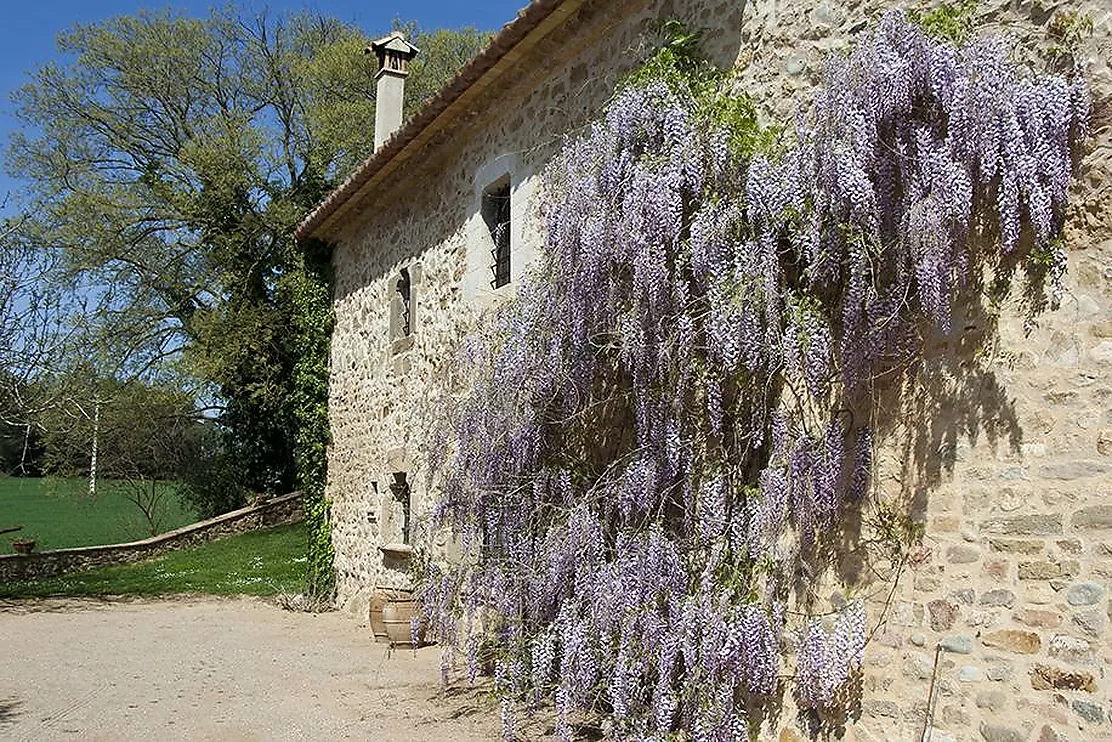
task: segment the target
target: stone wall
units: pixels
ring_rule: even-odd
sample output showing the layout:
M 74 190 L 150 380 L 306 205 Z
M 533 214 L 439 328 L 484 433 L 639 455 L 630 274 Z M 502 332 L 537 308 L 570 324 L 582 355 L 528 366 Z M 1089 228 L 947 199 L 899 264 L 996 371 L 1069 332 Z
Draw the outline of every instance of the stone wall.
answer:
M 130 543 L 65 549 L 32 553 L 28 555 L 10 554 L 0 555 L 0 581 L 10 581 L 45 578 L 82 570 L 144 560 L 169 551 L 177 550 L 238 533 L 298 522 L 304 518 L 301 506 L 301 492 L 262 500 L 251 506 L 150 538 Z
M 340 603 L 355 615 L 364 616 L 372 587 L 406 585 L 405 560 L 378 548 L 401 541 L 401 508 L 388 489 L 394 472 L 407 472 L 412 487 L 416 543 L 430 538 L 425 525 L 431 505 L 421 468 L 422 448 L 435 421 L 435 395 L 453 369 L 452 350 L 484 309 L 513 295 L 514 284 L 495 290 L 488 286 L 489 249 L 480 211 L 482 190 L 508 170 L 513 204 L 513 276 L 516 281 L 544 238 L 535 202 L 543 169 L 567 133 L 585 124 L 611 95 L 619 75 L 634 67 L 648 50 L 642 43 L 650 19 L 676 14 L 656 2 L 588 2 L 554 35 L 519 62 L 517 69 L 498 82 L 477 105 L 475 118 L 467 118 L 452 132 L 451 147 L 431 150 L 372 197 L 340 233 L 334 255 L 336 324 L 331 361 L 330 422 L 333 436 L 327 493 L 333 504 L 333 535 Z M 399 271 L 408 267 L 415 286 L 415 333 L 403 343 L 390 338 L 390 310 Z M 728 0 L 676 4 L 696 26 L 714 19 L 736 29 L 742 20 L 741 6 Z M 720 31 L 708 34 L 707 50 L 724 66 L 732 65 L 738 54 L 738 36 Z
M 1112 10 L 1107 2 L 1084 0 L 1054 3 L 993 0 L 976 5 L 979 26 L 1015 37 L 1018 50 L 1046 49 L 1048 22 L 1057 10 L 1076 9 L 1091 16 L 1094 32 L 1081 45 L 1086 74 L 1094 90 L 1094 140 L 1085 159 L 1068 224 L 1069 272 L 1064 302 L 1027 336 L 1013 308 L 999 319 L 1000 342 L 979 372 L 953 375 L 940 363 L 936 389 L 911 402 L 933 423 L 927 430 L 893 425 L 880 466 L 880 488 L 897 498 L 910 466 L 921 479 L 907 505 L 926 528 L 923 543 L 903 569 L 869 585 L 871 627 L 861 718 L 847 730 L 847 740 L 920 740 L 926 726 L 932 740 L 1112 740 L 1112 630 L 1112 312 Z M 584 124 L 609 96 L 616 78 L 640 59 L 639 42 L 651 18 L 679 18 L 705 31 L 705 45 L 717 63 L 736 67 L 738 88 L 756 98 L 767 121 L 782 121 L 811 96 L 826 56 L 844 49 L 891 4 L 868 0 L 816 3 L 767 0 L 645 0 L 635 3 L 589 2 L 483 99 L 488 107 L 460 124 L 450 140 L 377 192 L 345 229 L 336 251 L 337 289 L 332 369 L 330 482 L 340 596 L 347 607 L 363 617 L 371 588 L 405 583 L 404 560 L 388 561 L 378 546 L 400 540 L 399 507 L 387 490 L 392 471 L 409 471 L 419 525 L 431 506 L 421 474 L 422 443 L 433 421 L 438 383 L 453 372 L 449 350 L 488 306 L 513 292 L 484 290 L 476 275 L 476 194 L 500 160 L 512 162 L 516 217 L 524 225 L 514 249 L 528 256 L 540 242 L 534 204 L 544 166 L 566 133 Z M 408 347 L 391 344 L 387 324 L 393 277 L 402 266 L 419 266 L 416 332 Z M 789 707 L 772 739 L 800 739 Z M 429 533 L 418 526 L 413 541 L 429 540 Z

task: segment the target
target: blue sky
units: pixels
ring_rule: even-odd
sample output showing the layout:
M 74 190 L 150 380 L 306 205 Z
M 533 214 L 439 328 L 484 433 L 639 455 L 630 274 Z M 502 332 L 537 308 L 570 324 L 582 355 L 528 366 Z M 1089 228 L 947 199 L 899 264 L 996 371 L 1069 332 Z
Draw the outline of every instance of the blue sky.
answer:
M 159 10 L 168 7 L 181 14 L 203 16 L 215 3 L 210 0 L 181 0 L 171 3 L 155 0 L 24 0 L 7 5 L 0 28 L 0 142 L 5 148 L 10 133 L 17 124 L 11 114 L 10 93 L 24 82 L 27 73 L 48 61 L 59 58 L 53 43 L 58 33 L 76 23 L 88 23 L 144 9 Z M 393 19 L 414 20 L 423 28 L 473 26 L 494 31 L 513 18 L 528 0 L 483 0 L 477 3 L 439 0 L 239 0 L 233 5 L 248 12 L 266 9 L 273 13 L 304 10 L 316 11 L 356 24 L 370 34 L 389 30 Z M 0 168 L 0 201 L 6 193 L 18 190 L 19 184 L 8 179 Z

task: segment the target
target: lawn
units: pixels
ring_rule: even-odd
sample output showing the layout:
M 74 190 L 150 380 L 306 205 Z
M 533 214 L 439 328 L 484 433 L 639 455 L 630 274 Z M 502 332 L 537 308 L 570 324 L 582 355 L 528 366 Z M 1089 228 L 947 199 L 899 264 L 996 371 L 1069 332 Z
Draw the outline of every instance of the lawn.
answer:
M 220 595 L 270 595 L 301 592 L 305 584 L 307 531 L 303 522 L 229 537 L 141 562 L 85 571 L 48 579 L 0 583 L 0 598 L 39 597 L 55 595 L 81 596 L 104 595 L 158 595 L 188 593 Z
M 127 501 L 111 482 L 103 482 L 96 497 L 89 497 L 87 481 L 82 479 L 47 479 L 0 477 L 0 529 L 22 524 L 23 531 L 0 536 L 0 553 L 10 553 L 9 541 L 14 538 L 35 539 L 37 551 L 61 548 L 121 543 L 150 536 L 144 517 L 135 505 Z M 170 483 L 158 486 L 170 488 L 160 503 L 161 531 L 168 531 L 195 521 L 196 517 L 189 507 L 183 504 Z

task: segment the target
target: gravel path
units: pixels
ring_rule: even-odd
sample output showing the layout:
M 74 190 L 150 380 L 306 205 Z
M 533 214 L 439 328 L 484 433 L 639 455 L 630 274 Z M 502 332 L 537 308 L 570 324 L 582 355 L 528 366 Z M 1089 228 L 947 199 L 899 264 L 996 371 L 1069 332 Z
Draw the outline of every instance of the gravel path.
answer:
M 385 645 L 373 643 L 369 629 L 357 627 L 346 615 L 291 613 L 256 599 L 190 599 L 114 602 L 55 600 L 0 604 L 0 740 L 221 740 L 344 739 L 446 742 L 498 739 L 498 710 L 486 693 L 465 687 L 441 694 L 439 683 L 439 648 L 388 651 Z

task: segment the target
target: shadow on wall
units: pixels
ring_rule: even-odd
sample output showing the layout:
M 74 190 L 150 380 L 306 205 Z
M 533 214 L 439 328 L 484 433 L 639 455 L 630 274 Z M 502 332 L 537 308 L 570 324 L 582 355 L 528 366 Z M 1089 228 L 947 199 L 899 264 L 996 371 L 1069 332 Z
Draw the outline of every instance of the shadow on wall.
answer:
M 986 443 L 994 451 L 1018 455 L 1024 436 L 1009 391 L 991 366 L 990 351 L 998 337 L 996 316 L 986 309 L 983 291 L 969 290 L 956 302 L 952 327 L 945 332 L 933 327 L 919 327 L 922 355 L 912 365 L 895 370 L 885 379 L 878 379 L 874 399 L 848 405 L 870 421 L 879 445 L 876 453 L 885 459 L 876 472 L 870 496 L 848 506 L 837 537 L 826 548 L 803 560 L 795 585 L 795 599 L 816 610 L 815 580 L 827 573 L 853 589 L 881 587 L 877 594 L 893 591 L 923 534 L 930 495 L 952 475 L 960 443 L 976 447 Z M 798 722 L 813 735 L 842 735 L 847 725 L 860 719 L 864 689 L 864 675 L 858 670 L 841 689 L 833 706 L 824 714 L 805 713 Z M 783 698 L 750 713 L 777 723 Z M 870 615 L 871 626 L 879 617 Z
M 878 478 L 898 482 L 897 490 L 880 493 L 881 504 L 890 512 L 903 515 L 912 523 L 925 523 L 930 494 L 951 477 L 961 443 L 975 447 L 986 441 L 994 452 L 1004 446 L 1009 454 L 1019 454 L 1024 437 L 1012 398 L 991 365 L 990 352 L 998 337 L 997 319 L 985 306 L 981 291 L 969 290 L 956 301 L 952 326 L 944 332 L 934 327 L 920 327 L 923 354 L 912 366 L 894 371 L 888 380 L 878 380 L 875 399 L 863 403 L 875 411 L 871 421 L 880 447 L 876 454 L 888 457 Z M 866 522 L 879 502 L 872 498 L 848 510 L 837 554 L 826 554 L 837 566 L 840 579 L 852 585 L 870 581 L 866 573 L 878 554 L 871 550 L 876 544 L 877 521 Z
M 958 298 L 951 329 L 943 333 L 929 328 L 922 360 L 904 376 L 901 382 L 883 390 L 878 409 L 898 411 L 876 420 L 882 438 L 899 443 L 899 475 L 908 515 L 919 522 L 926 514 L 928 494 L 952 474 L 960 442 L 968 442 L 973 448 L 985 441 L 995 453 L 1005 446 L 1009 454 L 1018 454 L 1024 438 L 1012 398 L 991 365 L 991 352 L 999 336 L 996 317 L 985 305 L 982 293 L 974 288 Z
M 22 705 L 22 701 L 16 698 L 10 698 L 0 697 L 0 729 L 14 722 L 19 713 L 18 709 Z

